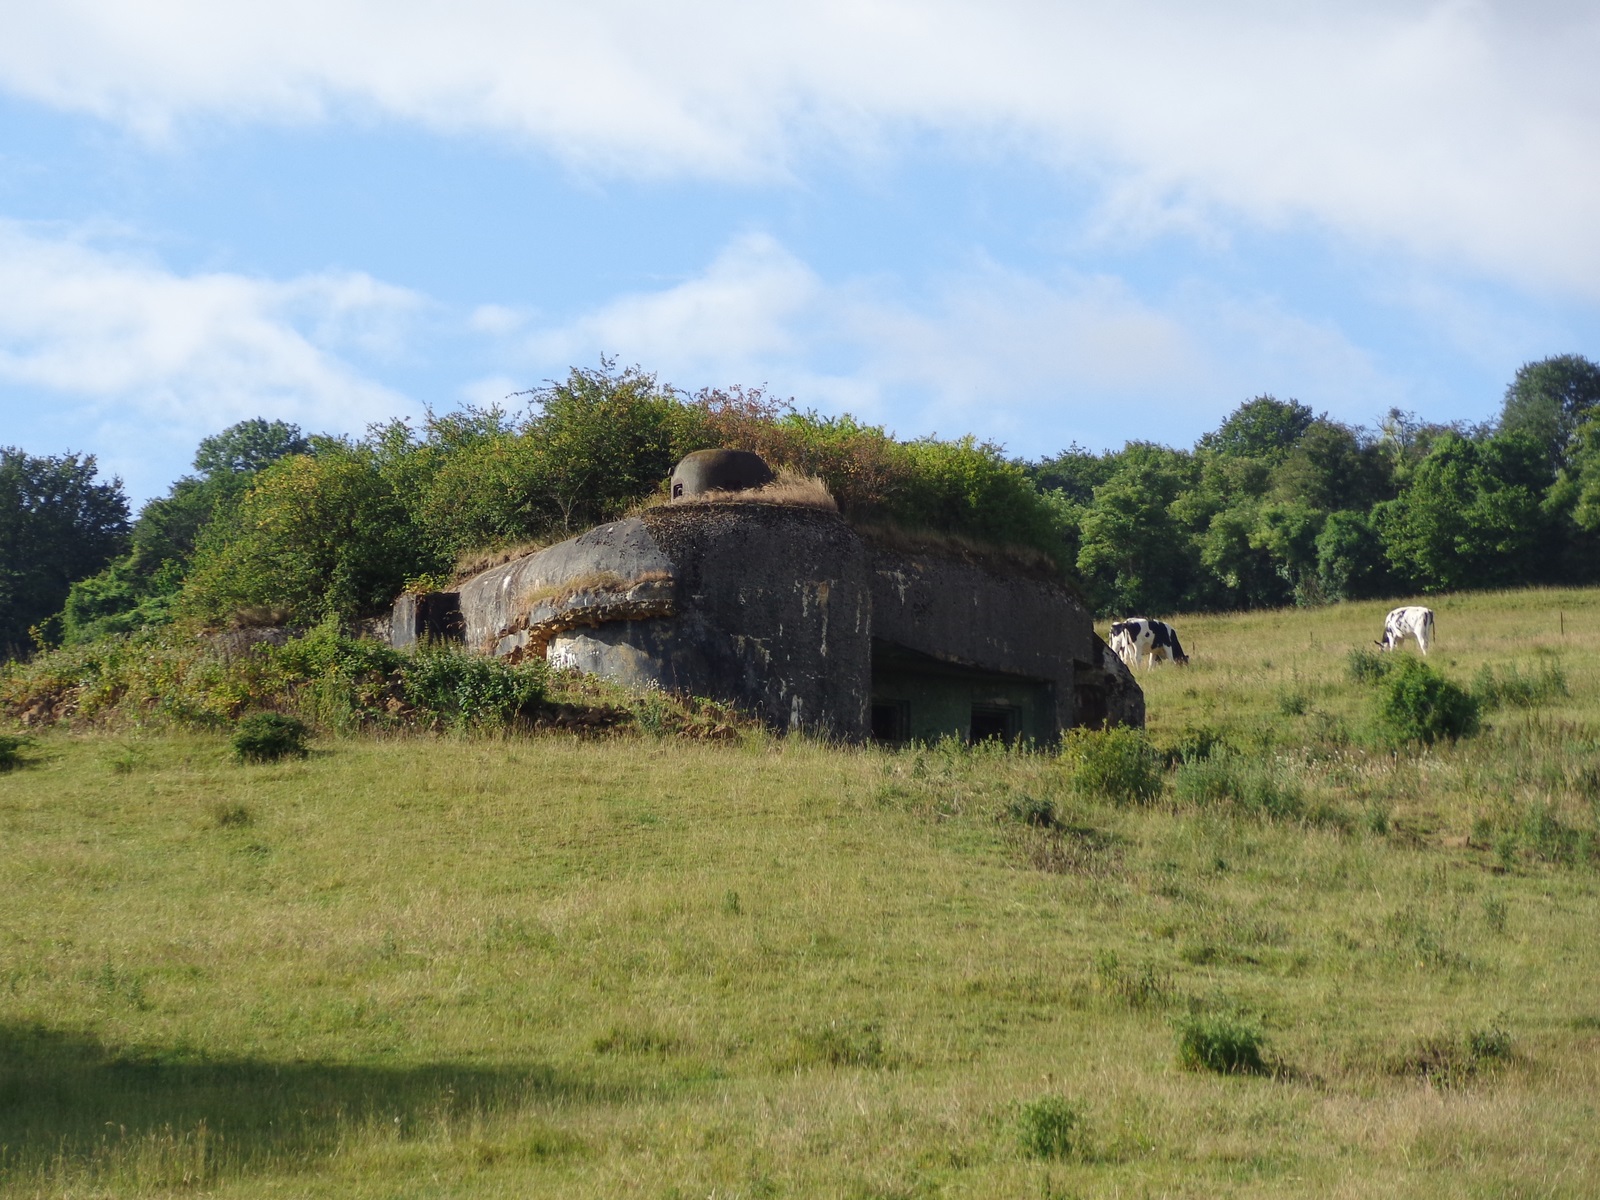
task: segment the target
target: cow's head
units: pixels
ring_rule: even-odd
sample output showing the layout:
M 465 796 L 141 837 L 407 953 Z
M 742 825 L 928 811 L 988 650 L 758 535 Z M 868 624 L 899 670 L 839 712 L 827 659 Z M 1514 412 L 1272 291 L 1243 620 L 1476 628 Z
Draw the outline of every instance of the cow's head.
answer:
M 1173 662 L 1178 666 L 1187 666 L 1190 660 L 1188 655 L 1182 654 L 1173 655 Z
M 1128 626 L 1126 622 L 1113 622 L 1110 627 L 1111 637 L 1115 637 L 1125 632 Z

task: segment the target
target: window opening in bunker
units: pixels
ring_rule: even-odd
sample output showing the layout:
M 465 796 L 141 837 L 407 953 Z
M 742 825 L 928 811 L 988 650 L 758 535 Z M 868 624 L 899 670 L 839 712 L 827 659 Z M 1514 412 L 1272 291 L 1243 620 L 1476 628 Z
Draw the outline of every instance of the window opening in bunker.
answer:
M 970 741 L 974 743 L 994 739 L 1010 742 L 1017 736 L 1018 712 L 1014 706 L 997 704 L 974 704 L 971 711 L 970 724 Z
M 907 740 L 909 733 L 909 713 L 906 705 L 899 703 L 874 702 L 871 707 L 871 735 L 876 742 L 897 743 Z
M 682 498 L 684 484 L 681 483 L 674 483 L 672 486 L 672 499 Z

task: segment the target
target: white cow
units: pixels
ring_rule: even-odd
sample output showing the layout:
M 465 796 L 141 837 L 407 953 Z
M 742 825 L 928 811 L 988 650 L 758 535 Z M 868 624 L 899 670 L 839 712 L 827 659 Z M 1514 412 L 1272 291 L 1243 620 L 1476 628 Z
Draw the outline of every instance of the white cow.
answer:
M 1165 622 L 1139 617 L 1135 617 L 1111 624 L 1111 649 L 1131 668 L 1137 666 L 1142 656 L 1147 656 L 1148 666 L 1169 657 L 1177 665 L 1186 665 L 1188 661 L 1173 627 Z
M 1421 606 L 1407 606 L 1391 610 L 1386 617 L 1383 639 L 1375 644 L 1386 651 L 1394 649 L 1408 637 L 1414 637 L 1418 644 L 1422 655 L 1426 656 L 1433 638 L 1434 626 L 1434 614 L 1431 609 Z

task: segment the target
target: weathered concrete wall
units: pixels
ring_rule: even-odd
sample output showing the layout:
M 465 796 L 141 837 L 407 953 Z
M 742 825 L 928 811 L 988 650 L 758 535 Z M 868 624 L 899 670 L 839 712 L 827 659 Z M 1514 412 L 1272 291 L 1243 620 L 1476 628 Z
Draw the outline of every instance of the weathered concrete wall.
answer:
M 459 592 L 466 644 L 477 651 L 503 656 L 521 650 L 544 651 L 539 638 L 547 622 L 559 627 L 565 615 L 580 624 L 587 615 L 599 620 L 660 615 L 671 611 L 674 569 L 640 519 L 632 518 L 596 527 L 576 537 L 485 572 L 461 585 Z
M 837 515 L 812 509 L 730 502 L 649 510 L 484 573 L 461 586 L 460 599 L 468 646 L 497 655 L 544 654 L 552 661 L 631 685 L 650 685 L 733 701 L 775 727 L 853 739 L 865 736 L 870 676 L 870 608 L 865 547 Z
M 1056 730 L 1076 724 L 1075 664 L 1097 662 L 1092 618 L 1064 584 L 1041 576 L 1001 571 L 982 562 L 934 553 L 911 553 L 876 547 L 872 551 L 873 634 L 877 638 L 948 663 L 1047 682 L 1053 687 Z
M 944 712 L 919 715 L 963 737 L 960 708 L 976 730 L 978 708 L 995 703 L 1018 715 L 1017 735 L 1045 742 L 1072 724 L 1143 720 L 1143 696 L 1125 669 L 1094 634 L 1088 611 L 1060 581 L 945 554 L 869 549 L 837 514 L 816 509 L 730 500 L 657 507 L 485 572 L 460 586 L 459 604 L 466 643 L 479 652 L 505 656 L 535 655 L 622 683 L 704 695 L 736 703 L 772 726 L 855 740 L 871 732 L 875 659 L 882 660 L 884 701 L 910 702 L 921 676 L 954 673 Z M 421 619 L 414 603 L 396 618 L 396 626 L 411 631 Z

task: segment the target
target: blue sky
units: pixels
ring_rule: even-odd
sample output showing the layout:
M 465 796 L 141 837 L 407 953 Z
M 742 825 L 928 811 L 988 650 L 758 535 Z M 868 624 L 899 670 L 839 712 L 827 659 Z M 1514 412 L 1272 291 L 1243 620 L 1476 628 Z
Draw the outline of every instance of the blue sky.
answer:
M 185 472 L 198 438 L 248 416 L 284 417 L 309 429 L 359 433 L 368 421 L 496 399 L 611 355 L 681 387 L 759 383 L 807 408 L 853 412 L 905 435 L 975 433 L 1028 457 L 1143 438 L 1186 446 L 1243 400 L 1266 391 L 1368 425 L 1393 405 L 1436 420 L 1489 419 L 1519 364 L 1559 352 L 1600 357 L 1600 53 L 1600 10 L 1581 3 L 1096 4 L 887 0 L 835 3 L 427 2 L 64 2 L 10 6 L 0 47 L 0 441 L 38 453 L 90 451 L 142 501 Z

